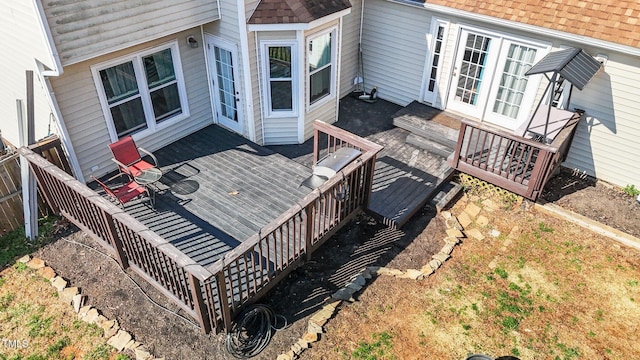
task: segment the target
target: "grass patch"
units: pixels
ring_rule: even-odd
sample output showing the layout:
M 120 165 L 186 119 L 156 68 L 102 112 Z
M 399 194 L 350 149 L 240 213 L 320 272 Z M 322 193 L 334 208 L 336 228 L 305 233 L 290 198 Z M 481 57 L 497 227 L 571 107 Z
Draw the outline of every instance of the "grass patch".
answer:
M 507 271 L 499 267 L 494 270 L 494 273 L 498 275 L 500 278 L 505 279 L 509 276 L 508 275 Z
M 632 197 L 636 197 L 636 196 L 640 195 L 640 189 L 636 188 L 636 186 L 632 184 L 628 184 L 630 185 L 625 186 L 622 190 L 624 193 Z
M 385 332 L 372 334 L 373 342 L 360 342 L 358 347 L 351 354 L 354 359 L 364 360 L 368 360 L 389 359 L 387 360 L 395 359 L 395 357 L 391 352 L 393 345 L 392 341 L 393 337 L 392 335 L 385 331 Z
M 60 354 L 63 349 L 71 343 L 70 338 L 65 336 L 54 343 L 47 348 L 47 357 L 50 358 L 57 358 Z
M 55 231 L 54 225 L 60 218 L 53 216 L 49 216 L 38 220 L 39 228 L 39 237 L 31 243 L 25 236 L 24 228 L 22 227 L 12 231 L 0 237 L 0 270 L 13 263 L 17 259 L 23 256 L 31 253 L 46 244 L 52 241 Z
M 15 345 L 4 346 L 0 344 L 0 360 L 53 360 L 90 359 L 92 355 L 94 359 L 114 359 L 117 351 L 106 344 L 106 339 L 102 338 L 102 330 L 96 325 L 90 325 L 78 320 L 68 304 L 63 303 L 58 299 L 48 295 L 52 288 L 36 271 L 29 268 L 21 271 L 13 267 L 3 270 L 2 278 L 4 282 L 0 290 L 0 338 L 15 341 Z
M 94 348 L 89 352 L 85 354 L 84 359 L 87 360 L 108 360 L 111 349 L 108 345 L 104 344 L 100 344 Z
M 37 314 L 32 316 L 27 324 L 28 330 L 28 335 L 33 338 L 33 337 L 44 336 L 48 336 L 52 334 L 51 326 L 53 319 L 52 317 L 43 318 L 41 314 Z

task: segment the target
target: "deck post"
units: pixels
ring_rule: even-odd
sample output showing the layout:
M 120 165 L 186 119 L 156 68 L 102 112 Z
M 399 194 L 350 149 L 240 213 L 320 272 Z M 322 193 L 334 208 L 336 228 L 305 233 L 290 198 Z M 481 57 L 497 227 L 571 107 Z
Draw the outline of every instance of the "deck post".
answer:
M 117 256 L 117 260 L 120 265 L 123 269 L 127 269 L 129 266 L 128 259 L 125 253 L 123 248 L 123 244 L 117 233 L 113 217 L 113 214 L 109 213 L 105 211 L 101 211 L 106 225 L 107 234 L 109 241 L 113 247 Z
M 188 275 L 193 301 L 193 306 L 195 311 L 197 315 L 197 319 L 203 332 L 207 335 L 211 330 L 211 325 L 209 319 L 207 315 L 207 311 L 202 294 L 202 288 L 200 280 L 193 275 L 189 271 Z
M 313 160 L 313 165 L 315 165 L 318 161 L 319 153 L 318 155 L 319 141 L 320 141 L 319 136 L 319 131 L 314 125 L 314 141 Z
M 215 274 L 216 278 L 216 281 L 220 303 L 220 307 L 222 314 L 224 328 L 227 333 L 231 330 L 232 323 L 231 314 L 231 310 L 229 306 L 226 283 L 225 279 L 224 270 L 224 266 Z
M 459 131 L 457 144 L 454 153 L 452 160 L 452 164 L 450 164 L 452 168 L 457 168 L 459 162 L 461 150 L 464 141 L 466 129 L 467 125 L 463 122 L 461 122 L 461 126 Z
M 311 259 L 312 249 L 312 243 L 314 235 L 314 228 L 313 209 L 315 206 L 316 200 L 308 204 L 305 208 L 305 226 L 306 230 L 305 235 L 305 249 L 306 257 L 307 261 Z
M 368 209 L 372 190 L 372 186 L 374 179 L 375 168 L 375 164 L 378 156 L 374 154 L 364 167 L 365 170 L 364 181 L 365 193 L 363 201 L 363 208 Z

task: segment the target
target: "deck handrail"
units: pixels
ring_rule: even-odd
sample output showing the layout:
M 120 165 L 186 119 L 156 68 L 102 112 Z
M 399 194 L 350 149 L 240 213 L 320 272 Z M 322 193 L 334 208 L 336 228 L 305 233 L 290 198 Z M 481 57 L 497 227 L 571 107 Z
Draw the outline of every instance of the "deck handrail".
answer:
M 557 152 L 567 136 L 567 133 L 571 131 L 573 124 L 579 120 L 579 115 L 575 114 L 569 122 L 554 139 L 551 144 L 546 144 L 535 140 L 522 137 L 485 122 L 479 122 L 471 119 L 463 118 L 460 120 L 462 124 L 484 131 L 496 134 L 509 139 L 515 141 L 553 153 Z

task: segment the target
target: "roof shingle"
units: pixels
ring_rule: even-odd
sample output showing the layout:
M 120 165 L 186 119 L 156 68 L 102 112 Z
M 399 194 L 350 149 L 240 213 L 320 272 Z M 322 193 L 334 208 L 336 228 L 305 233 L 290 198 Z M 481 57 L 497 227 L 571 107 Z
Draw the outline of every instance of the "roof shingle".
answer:
M 272 24 L 295 23 L 308 23 L 328 15 L 350 8 L 351 6 L 348 0 L 261 0 L 248 21 L 249 24 Z
M 434 4 L 517 22 L 590 37 L 633 47 L 640 47 L 640 1 L 584 0 L 487 0 L 483 1 L 471 0 L 428 0 L 428 4 Z

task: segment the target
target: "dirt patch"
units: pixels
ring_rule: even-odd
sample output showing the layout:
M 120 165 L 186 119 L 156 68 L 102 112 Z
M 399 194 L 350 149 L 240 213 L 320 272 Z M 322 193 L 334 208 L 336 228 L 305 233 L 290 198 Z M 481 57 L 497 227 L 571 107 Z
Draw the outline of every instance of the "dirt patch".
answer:
M 554 203 L 564 208 L 637 237 L 640 237 L 640 207 L 635 198 L 623 192 L 620 188 L 562 167 L 559 174 L 552 178 L 546 186 L 540 200 Z

